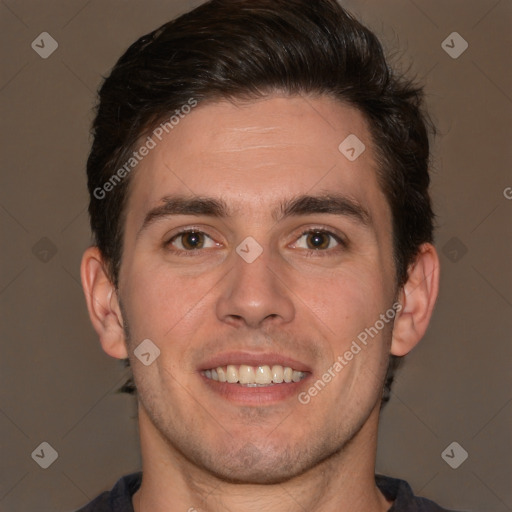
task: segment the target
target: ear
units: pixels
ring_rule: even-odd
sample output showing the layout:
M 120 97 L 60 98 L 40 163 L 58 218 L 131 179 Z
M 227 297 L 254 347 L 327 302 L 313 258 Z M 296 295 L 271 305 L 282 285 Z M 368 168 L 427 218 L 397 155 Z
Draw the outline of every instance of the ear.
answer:
M 415 261 L 409 267 L 407 281 L 400 291 L 399 300 L 402 308 L 395 318 L 391 348 L 391 354 L 398 356 L 403 356 L 412 350 L 426 333 L 438 294 L 440 271 L 438 254 L 432 244 L 426 243 L 421 246 Z
M 81 265 L 81 278 L 89 314 L 93 326 L 98 334 L 103 350 L 110 356 L 121 359 L 128 357 L 124 333 L 122 316 L 115 287 L 108 277 L 103 257 L 97 247 L 89 247 L 83 255 Z

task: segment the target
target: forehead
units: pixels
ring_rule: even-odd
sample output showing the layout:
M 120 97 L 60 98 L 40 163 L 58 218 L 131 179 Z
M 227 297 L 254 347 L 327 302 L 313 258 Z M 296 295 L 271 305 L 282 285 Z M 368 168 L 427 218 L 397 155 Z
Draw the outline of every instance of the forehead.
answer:
M 154 207 L 166 196 L 177 195 L 222 197 L 230 206 L 232 211 L 262 216 L 288 197 L 320 191 L 342 193 L 363 203 L 377 214 L 387 215 L 385 199 L 378 186 L 372 144 L 365 119 L 358 110 L 328 97 L 286 97 L 274 96 L 259 100 L 242 102 L 225 101 L 199 105 L 159 139 L 152 135 L 156 145 L 138 165 L 132 176 L 128 206 L 128 224 L 140 225 L 145 212 Z M 363 152 L 355 159 L 356 155 L 364 148 Z

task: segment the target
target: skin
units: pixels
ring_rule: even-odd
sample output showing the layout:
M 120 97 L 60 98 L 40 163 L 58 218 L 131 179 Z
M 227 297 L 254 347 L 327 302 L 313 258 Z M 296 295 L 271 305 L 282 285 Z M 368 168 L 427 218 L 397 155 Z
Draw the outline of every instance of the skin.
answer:
M 387 511 L 391 505 L 375 486 L 374 476 L 379 410 L 388 354 L 405 355 L 419 342 L 427 328 L 438 292 L 439 262 L 434 246 L 424 243 L 409 270 L 409 280 L 397 290 L 392 255 L 392 220 L 389 206 L 378 185 L 372 144 L 366 122 L 358 110 L 327 97 L 286 97 L 275 95 L 258 101 L 212 103 L 198 106 L 144 158 L 132 175 L 118 291 L 113 287 L 97 247 L 87 249 L 82 262 L 82 279 L 91 319 L 106 353 L 117 358 L 130 357 L 138 390 L 140 434 L 144 476 L 142 486 L 133 499 L 135 511 L 254 511 Z M 208 357 L 227 351 L 285 354 L 311 369 L 292 396 L 276 401 L 234 402 L 214 391 L 198 370 Z M 320 195 L 328 193 L 344 194 L 367 210 L 371 223 L 365 224 L 351 215 L 320 213 L 274 218 L 271 213 L 282 202 L 303 194 Z M 402 309 L 306 406 L 297 400 L 298 391 L 307 391 L 350 346 L 360 332 L 374 324 L 398 299 Z M 232 214 L 222 219 L 206 215 L 176 215 L 159 218 L 140 231 L 148 211 L 162 204 L 162 197 L 174 195 L 223 199 Z M 147 337 L 160 349 L 160 355 L 149 367 L 142 364 L 132 352 Z M 350 133 L 365 143 L 366 150 L 352 163 L 337 148 Z M 246 263 L 234 249 L 248 236 L 254 238 L 264 251 L 254 262 Z M 207 234 L 201 249 L 184 250 L 188 238 L 172 238 L 183 228 L 194 228 Z M 311 235 L 303 235 L 304 231 L 323 229 L 343 237 L 345 246 L 326 234 L 321 249 L 311 248 Z

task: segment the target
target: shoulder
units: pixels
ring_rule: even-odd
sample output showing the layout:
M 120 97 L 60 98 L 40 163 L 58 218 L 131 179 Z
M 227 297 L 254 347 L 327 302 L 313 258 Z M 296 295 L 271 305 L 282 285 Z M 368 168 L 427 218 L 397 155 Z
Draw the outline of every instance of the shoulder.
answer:
M 133 512 L 132 499 L 133 494 L 137 491 L 140 486 L 142 479 L 142 472 L 126 475 L 119 479 L 111 490 L 104 492 L 98 496 L 92 501 L 75 512 Z
M 415 496 L 409 484 L 404 480 L 389 477 L 382 475 L 375 475 L 376 484 L 379 489 L 386 498 L 394 501 L 393 505 L 388 512 L 458 512 L 443 508 L 431 500 L 421 497 Z

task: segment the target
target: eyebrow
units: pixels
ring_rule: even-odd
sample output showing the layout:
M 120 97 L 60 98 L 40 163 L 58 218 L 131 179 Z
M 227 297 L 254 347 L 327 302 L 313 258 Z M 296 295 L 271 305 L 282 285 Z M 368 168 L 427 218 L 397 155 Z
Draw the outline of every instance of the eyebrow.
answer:
M 373 225 L 372 218 L 368 210 L 356 200 L 344 195 L 327 193 L 319 195 L 302 195 L 283 201 L 272 212 L 272 218 L 277 222 L 292 216 L 303 216 L 315 214 L 329 214 L 350 217 L 366 228 Z M 175 195 L 173 196 L 166 196 L 162 198 L 159 205 L 148 211 L 138 232 L 137 237 L 152 224 L 159 220 L 178 215 L 205 216 L 222 219 L 232 217 L 234 212 L 228 206 L 224 200 L 216 198 L 200 196 L 191 197 Z

